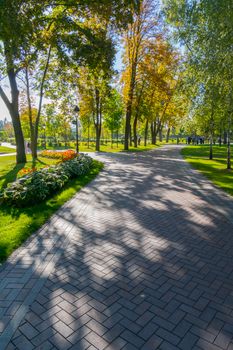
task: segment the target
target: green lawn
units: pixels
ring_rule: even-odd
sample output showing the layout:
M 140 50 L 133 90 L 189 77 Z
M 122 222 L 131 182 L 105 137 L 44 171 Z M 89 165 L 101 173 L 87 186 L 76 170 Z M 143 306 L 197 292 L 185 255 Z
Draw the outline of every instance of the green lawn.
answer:
M 102 163 L 95 161 L 91 173 L 78 179 L 75 179 L 70 182 L 58 193 L 53 198 L 29 208 L 16 208 L 0 205 L 0 262 L 4 261 L 12 252 L 14 250 L 21 245 L 23 241 L 44 224 L 55 211 L 68 200 L 78 191 L 95 177 L 103 167 Z M 26 157 L 28 161 L 26 164 L 16 165 L 15 162 L 15 156 L 5 156 L 0 158 L 0 190 L 6 186 L 8 182 L 13 182 L 17 177 L 18 172 L 24 167 L 29 168 L 33 167 L 40 168 L 47 165 L 56 164 L 57 160 L 48 159 L 40 157 L 36 163 L 32 162 L 31 154 Z M 107 145 L 101 145 L 101 152 L 119 152 L 123 151 L 123 145 L 119 143 L 118 148 L 115 143 L 112 148 L 110 143 Z M 137 152 L 150 150 L 160 146 L 160 144 L 155 145 L 139 146 L 138 148 L 130 147 L 130 152 Z M 80 152 L 94 152 L 95 150 L 94 144 L 91 144 L 89 149 L 85 143 L 83 143 L 80 148 Z
M 112 153 L 125 151 L 124 150 L 124 146 L 123 144 L 119 142 L 118 146 L 118 148 L 116 143 L 114 143 L 111 147 L 111 145 L 110 141 L 106 144 L 101 144 L 100 149 L 101 152 L 108 152 Z M 137 152 L 150 150 L 160 146 L 160 145 L 165 143 L 159 143 L 159 142 L 155 145 L 150 144 L 146 146 L 143 146 L 143 143 L 139 146 L 137 148 L 133 147 L 130 147 L 129 151 L 133 152 Z M 80 142 L 79 146 L 80 150 L 80 152 L 95 152 L 95 143 L 90 141 L 89 148 L 88 148 L 87 142 Z M 53 147 L 48 147 L 46 148 L 52 150 L 55 149 L 59 150 L 68 149 L 75 149 L 75 143 L 71 142 L 69 147 L 65 147 L 64 145 L 60 147 L 57 146 Z
M 213 146 L 213 154 L 214 160 L 209 160 L 209 145 L 203 145 L 201 146 L 188 146 L 182 149 L 181 153 L 184 157 L 194 168 L 198 170 L 202 173 L 216 185 L 220 187 L 225 191 L 232 195 L 233 195 L 233 170 L 226 170 L 226 162 L 227 150 L 226 146 Z M 233 153 L 233 146 L 232 151 Z
M 17 151 L 15 149 L 3 146 L 0 146 L 0 154 L 14 153 Z
M 44 224 L 51 216 L 56 211 L 79 190 L 93 179 L 94 179 L 102 168 L 103 164 L 97 161 L 94 161 L 92 169 L 90 173 L 77 179 L 74 179 L 67 184 L 63 189 L 51 198 L 46 201 L 29 208 L 17 208 L 0 205 L 0 262 L 2 262 L 18 247 L 34 232 Z M 4 163 L 0 162 L 0 187 L 5 186 L 7 182 L 13 181 L 17 177 L 17 173 L 23 166 L 19 165 L 15 166 L 14 161 L 14 157 L 1 157 L 4 158 Z M 43 158 L 43 161 L 39 161 L 36 165 L 38 167 L 44 166 L 44 163 L 49 164 L 54 163 L 54 161 Z M 32 162 L 28 161 L 27 166 L 32 166 Z
M 15 163 L 15 156 L 4 156 L 0 157 L 0 190 L 2 189 L 1 188 L 6 186 L 8 182 L 13 182 L 17 177 L 18 172 L 23 168 L 30 168 L 34 166 L 37 168 L 39 168 L 43 167 L 47 165 L 56 164 L 57 160 L 55 160 L 44 158 L 39 158 L 37 162 L 36 163 L 32 162 L 32 158 L 31 155 L 27 155 L 27 160 L 29 161 L 25 164 L 21 164 L 17 165 Z

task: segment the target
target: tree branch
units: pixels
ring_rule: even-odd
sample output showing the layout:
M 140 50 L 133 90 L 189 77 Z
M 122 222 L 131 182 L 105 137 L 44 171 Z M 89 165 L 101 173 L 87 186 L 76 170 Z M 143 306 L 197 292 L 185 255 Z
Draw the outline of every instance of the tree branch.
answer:
M 4 91 L 0 85 L 0 95 L 1 97 L 8 109 L 10 111 L 12 106 L 10 101 Z
M 42 103 L 44 92 L 44 85 L 46 77 L 46 76 L 49 66 L 50 59 L 52 47 L 51 48 L 51 44 L 48 51 L 48 54 L 46 64 L 43 75 L 40 88 L 40 92 L 39 105 L 37 116 L 37 123 L 39 123 L 40 114 L 41 114 Z

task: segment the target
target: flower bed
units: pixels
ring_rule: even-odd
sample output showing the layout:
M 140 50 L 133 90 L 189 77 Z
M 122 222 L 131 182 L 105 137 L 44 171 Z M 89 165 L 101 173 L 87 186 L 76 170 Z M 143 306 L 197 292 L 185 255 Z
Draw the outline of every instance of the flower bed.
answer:
M 92 158 L 86 155 L 80 155 L 72 159 L 57 165 L 44 168 L 31 172 L 12 183 L 8 184 L 7 188 L 0 194 L 0 200 L 5 203 L 19 207 L 27 206 L 31 204 L 35 204 L 46 199 L 56 191 L 60 189 L 71 179 L 87 173 L 90 171 L 92 164 Z
M 58 151 L 45 150 L 40 153 L 41 158 L 42 157 L 43 157 L 65 161 L 73 159 L 77 156 L 77 154 L 74 150 Z
M 34 167 L 32 168 L 24 168 L 19 171 L 17 175 L 18 177 L 22 177 L 29 174 L 34 172 L 38 170 Z

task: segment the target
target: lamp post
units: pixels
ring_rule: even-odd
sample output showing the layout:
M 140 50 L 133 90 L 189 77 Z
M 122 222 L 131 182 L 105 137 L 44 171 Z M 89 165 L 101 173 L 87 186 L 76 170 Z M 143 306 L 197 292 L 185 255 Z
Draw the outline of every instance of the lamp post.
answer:
M 43 124 L 44 138 L 44 147 L 46 150 L 46 124 Z
M 74 125 L 75 123 L 76 127 L 76 152 L 79 153 L 79 143 L 78 128 L 78 114 L 80 110 L 78 106 L 76 105 L 74 109 L 75 114 L 76 112 L 75 119 L 73 122 Z
M 159 141 L 162 142 L 163 140 L 162 129 L 163 129 L 162 125 L 162 121 L 164 113 L 164 107 L 166 102 L 165 100 L 161 100 L 160 102 L 162 110 L 161 113 L 161 117 L 159 118 L 155 118 L 157 119 L 156 123 L 157 121 L 156 133 L 160 134 L 159 135 Z
M 211 116 L 210 125 L 210 146 L 209 159 L 212 160 L 213 158 L 213 136 L 214 124 L 213 115 Z

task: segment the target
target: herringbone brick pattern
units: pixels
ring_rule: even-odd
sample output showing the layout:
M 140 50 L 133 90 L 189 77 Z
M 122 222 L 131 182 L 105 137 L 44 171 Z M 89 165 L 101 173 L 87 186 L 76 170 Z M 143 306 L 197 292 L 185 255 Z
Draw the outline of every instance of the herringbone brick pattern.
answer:
M 29 349 L 122 350 L 139 349 L 146 350 L 233 349 L 233 200 L 213 186 L 185 163 L 179 155 L 179 147 L 166 147 L 152 152 L 137 154 L 105 155 L 106 168 L 100 176 L 63 207 L 40 232 L 24 244 L 2 268 L 0 288 L 1 317 L 0 328 L 0 349 Z

